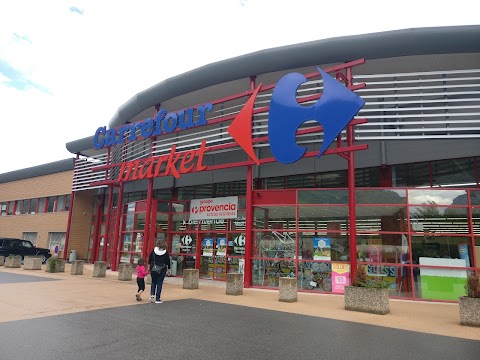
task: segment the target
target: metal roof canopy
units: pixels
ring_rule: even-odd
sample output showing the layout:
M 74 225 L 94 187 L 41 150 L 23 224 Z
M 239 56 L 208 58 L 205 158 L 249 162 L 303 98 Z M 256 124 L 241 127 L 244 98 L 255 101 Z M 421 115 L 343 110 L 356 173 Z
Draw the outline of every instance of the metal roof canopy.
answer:
M 247 90 L 247 84 L 243 84 L 246 77 L 310 66 L 343 62 L 359 58 L 372 59 L 388 58 L 404 56 L 480 52 L 480 25 L 446 27 L 418 28 L 333 38 L 302 43 L 263 50 L 210 64 L 170 78 L 137 94 L 120 107 L 109 123 L 110 128 L 124 124 L 143 112 L 150 111 L 156 105 L 186 94 L 210 87 L 217 88 L 212 93 L 228 88 L 228 94 Z M 66 143 L 66 148 L 73 153 L 79 153 L 92 148 L 93 136 Z M 142 117 L 145 118 L 152 115 L 153 111 Z M 242 89 L 235 92 L 237 86 Z M 193 101 L 190 106 L 197 105 Z M 96 154 L 103 152 L 97 150 Z M 179 108 L 184 107 L 179 103 Z

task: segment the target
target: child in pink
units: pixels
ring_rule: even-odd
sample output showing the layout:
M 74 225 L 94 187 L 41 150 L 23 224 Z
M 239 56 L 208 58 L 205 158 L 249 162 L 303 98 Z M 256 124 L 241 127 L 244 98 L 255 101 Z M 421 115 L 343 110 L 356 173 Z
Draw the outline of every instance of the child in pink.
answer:
M 145 289 L 145 278 L 148 274 L 148 273 L 145 266 L 145 261 L 142 257 L 138 260 L 138 264 L 136 268 L 137 274 L 137 282 L 138 288 L 136 296 L 136 301 L 141 301 L 141 295 Z

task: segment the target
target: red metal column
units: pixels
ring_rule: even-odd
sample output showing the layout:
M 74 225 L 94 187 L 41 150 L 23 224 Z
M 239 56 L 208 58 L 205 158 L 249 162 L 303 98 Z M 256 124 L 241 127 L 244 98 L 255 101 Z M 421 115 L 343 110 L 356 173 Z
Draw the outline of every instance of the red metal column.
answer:
M 122 205 L 123 199 L 124 183 L 122 182 L 121 181 L 120 185 L 117 204 L 117 216 L 116 221 L 114 238 L 112 256 L 112 269 L 114 272 L 117 268 L 118 250 L 118 245 L 120 233 L 120 229 L 121 219 L 123 212 L 123 207 Z
M 350 151 L 348 157 L 348 183 L 349 205 L 349 213 L 350 235 L 350 252 L 351 274 L 351 281 L 355 278 L 357 266 L 357 256 L 356 247 L 357 243 L 356 238 L 356 208 L 355 185 L 355 172 L 354 151 Z M 353 146 L 353 126 L 349 125 L 347 128 L 347 140 L 348 146 Z
M 150 242 L 150 233 L 151 235 L 150 226 L 152 214 L 152 207 L 153 185 L 153 178 L 150 178 L 148 181 L 147 201 L 146 208 L 145 220 L 144 231 L 144 236 L 143 243 L 142 256 L 145 260 L 147 253 L 147 246 Z M 154 223 L 156 224 L 156 220 Z
M 73 178 L 72 180 L 72 188 L 70 202 L 69 207 L 69 213 L 67 223 L 65 242 L 63 254 L 63 259 L 66 260 L 68 251 L 68 246 L 70 238 L 71 224 L 72 220 L 73 210 L 74 201 L 75 193 L 73 190 Z M 77 154 L 74 165 L 79 158 L 79 155 Z M 73 177 L 75 176 L 75 170 L 74 168 Z
M 348 158 L 348 168 L 347 172 L 348 176 L 349 210 L 350 238 L 350 253 L 351 275 L 351 282 L 355 278 L 357 267 L 357 254 L 356 247 L 357 243 L 356 236 L 356 207 L 355 184 L 355 170 L 354 151 L 349 151 Z M 354 129 L 353 125 L 347 125 L 347 146 L 350 147 L 354 145 Z M 353 77 L 352 70 L 350 67 L 346 69 L 346 83 L 347 87 L 353 85 Z
M 253 206 L 252 202 L 253 188 L 253 170 L 252 165 L 247 165 L 246 195 L 246 237 L 245 249 L 244 258 L 244 287 L 251 287 L 252 279 L 252 262 L 253 236 L 252 232 L 253 218 Z M 256 76 L 250 76 L 250 89 L 251 91 L 255 90 L 255 84 Z M 253 123 L 253 115 L 251 120 Z
M 252 265 L 251 261 L 253 244 L 253 236 L 252 232 L 253 218 L 253 206 L 252 202 L 253 186 L 253 174 L 252 165 L 248 165 L 247 168 L 246 196 L 246 238 L 244 258 L 245 259 L 244 270 L 244 287 L 250 287 L 252 279 Z
M 111 211 L 113 199 L 113 186 L 108 186 L 108 190 L 109 192 L 108 196 L 107 209 L 106 222 L 105 226 L 104 243 L 104 249 L 103 253 L 106 254 L 106 245 L 109 241 L 108 242 L 109 236 L 109 230 L 111 218 Z M 103 216 L 103 210 L 99 213 L 97 213 L 97 216 Z

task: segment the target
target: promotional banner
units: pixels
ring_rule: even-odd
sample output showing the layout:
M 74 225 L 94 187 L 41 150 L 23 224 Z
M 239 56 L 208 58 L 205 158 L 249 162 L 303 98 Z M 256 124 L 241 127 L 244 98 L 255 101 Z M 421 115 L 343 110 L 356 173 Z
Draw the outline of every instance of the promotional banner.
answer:
M 190 220 L 197 220 L 220 219 L 237 219 L 238 210 L 238 196 L 232 196 L 230 197 L 226 197 L 202 199 L 197 199 L 191 200 L 190 213 Z
M 217 241 L 216 246 L 217 249 L 216 254 L 218 256 L 226 256 L 226 249 L 227 245 L 226 238 L 224 237 L 217 237 Z
M 468 248 L 468 244 L 466 243 L 462 243 L 458 245 L 460 259 L 461 259 L 465 260 L 466 266 L 466 267 L 470 267 L 469 254 Z
M 331 260 L 331 245 L 330 238 L 315 238 L 317 237 L 313 238 L 314 256 L 314 260 Z
M 202 242 L 202 255 L 205 256 L 213 256 L 213 239 L 211 238 L 204 238 Z
M 350 269 L 350 264 L 346 263 L 332 263 L 332 293 L 344 293 L 344 287 L 350 285 L 350 275 L 349 277 Z

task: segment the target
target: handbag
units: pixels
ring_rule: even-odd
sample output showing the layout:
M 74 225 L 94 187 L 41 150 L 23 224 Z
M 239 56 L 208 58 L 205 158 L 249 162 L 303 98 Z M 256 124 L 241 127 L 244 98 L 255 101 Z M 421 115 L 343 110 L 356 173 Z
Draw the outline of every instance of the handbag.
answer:
M 155 263 L 155 257 L 156 255 L 154 253 L 154 263 L 151 269 L 151 273 L 155 273 L 156 275 L 160 275 L 165 270 L 166 266 L 165 264 L 159 265 Z

